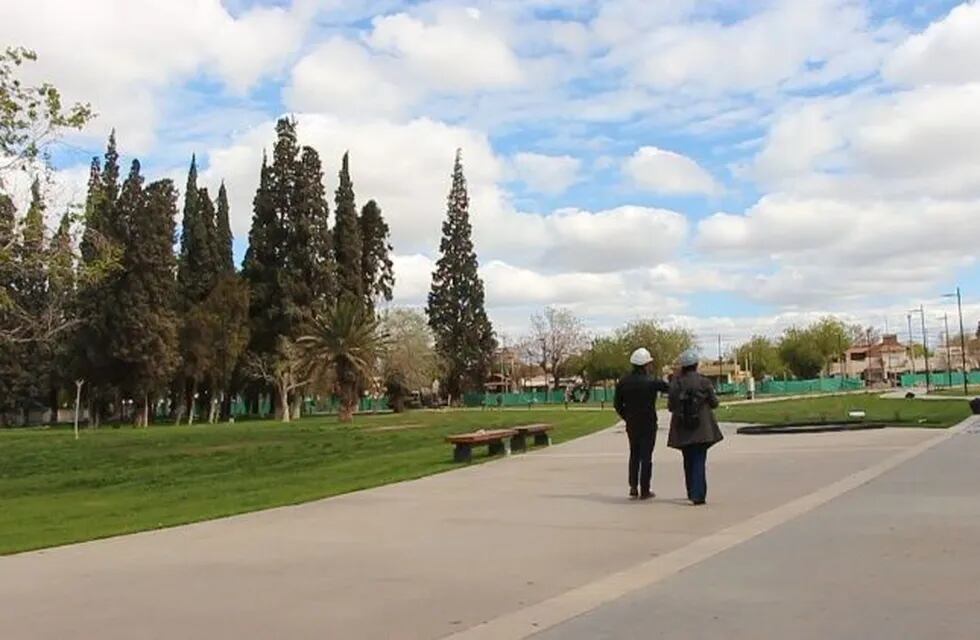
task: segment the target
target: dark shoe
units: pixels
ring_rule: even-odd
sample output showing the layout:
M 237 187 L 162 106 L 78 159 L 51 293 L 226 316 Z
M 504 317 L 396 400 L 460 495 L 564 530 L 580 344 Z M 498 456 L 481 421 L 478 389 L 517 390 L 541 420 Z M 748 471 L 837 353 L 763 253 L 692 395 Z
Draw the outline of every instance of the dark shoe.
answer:
M 696 506 L 703 505 L 705 504 L 705 500 L 692 500 L 692 505 Z
M 654 493 L 650 491 L 642 491 L 639 497 L 640 500 L 646 500 L 651 499 L 655 497 Z
M 631 488 L 629 492 L 629 495 L 630 499 L 637 499 L 639 495 L 637 488 Z

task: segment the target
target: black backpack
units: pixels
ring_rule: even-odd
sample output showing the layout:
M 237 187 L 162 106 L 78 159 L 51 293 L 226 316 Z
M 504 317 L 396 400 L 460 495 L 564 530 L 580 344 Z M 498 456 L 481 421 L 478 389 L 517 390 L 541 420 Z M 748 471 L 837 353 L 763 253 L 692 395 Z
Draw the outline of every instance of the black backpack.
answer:
M 679 396 L 681 425 L 686 429 L 692 430 L 697 429 L 700 425 L 700 415 L 705 399 L 705 393 L 700 389 L 681 389 Z

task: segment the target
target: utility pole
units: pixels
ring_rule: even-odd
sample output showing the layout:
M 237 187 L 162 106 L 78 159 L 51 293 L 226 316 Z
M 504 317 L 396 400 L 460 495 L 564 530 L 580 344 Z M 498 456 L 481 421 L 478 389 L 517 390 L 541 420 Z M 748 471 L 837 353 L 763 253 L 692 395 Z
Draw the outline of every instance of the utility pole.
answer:
M 919 309 L 922 327 L 923 343 L 926 373 L 926 389 L 928 394 L 930 387 L 930 367 L 928 345 L 924 312 L 924 305 L 920 305 L 920 309 Z
M 950 338 L 948 319 L 948 313 L 944 313 L 945 338 L 946 356 L 947 356 L 946 365 L 948 377 L 948 387 L 952 388 L 952 365 L 951 361 Z
M 719 386 L 722 382 L 723 374 L 722 347 L 721 336 L 719 333 L 718 338 L 718 355 L 719 361 L 718 359 L 719 365 Z
M 909 340 L 908 345 L 908 349 L 911 362 L 911 368 L 914 380 L 916 375 L 917 375 L 914 352 L 914 346 L 911 313 L 907 313 L 908 329 Z
M 945 294 L 941 297 L 948 298 L 956 297 L 958 310 L 960 334 L 961 357 L 963 372 L 963 381 L 964 395 L 969 395 L 967 362 L 966 357 L 966 351 L 965 332 L 963 323 L 962 302 L 961 289 L 957 285 L 955 293 Z

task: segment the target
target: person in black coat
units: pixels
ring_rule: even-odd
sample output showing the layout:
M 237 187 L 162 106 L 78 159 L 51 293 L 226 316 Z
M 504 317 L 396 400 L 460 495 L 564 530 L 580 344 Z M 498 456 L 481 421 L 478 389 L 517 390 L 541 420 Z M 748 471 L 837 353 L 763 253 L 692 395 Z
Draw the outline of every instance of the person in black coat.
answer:
M 651 487 L 653 468 L 652 458 L 657 428 L 656 400 L 658 392 L 666 393 L 670 390 L 666 382 L 651 375 L 648 369 L 652 358 L 648 350 L 640 347 L 629 357 L 634 370 L 618 382 L 615 389 L 614 404 L 617 414 L 625 421 L 630 447 L 628 478 L 630 499 L 648 499 L 654 497 Z
M 714 413 L 719 404 L 715 390 L 710 380 L 698 373 L 699 353 L 692 349 L 683 353 L 679 360 L 681 372 L 671 380 L 667 406 L 671 412 L 668 446 L 680 450 L 683 455 L 685 478 L 688 497 L 694 505 L 705 505 L 707 495 L 706 460 L 708 449 L 724 439 Z

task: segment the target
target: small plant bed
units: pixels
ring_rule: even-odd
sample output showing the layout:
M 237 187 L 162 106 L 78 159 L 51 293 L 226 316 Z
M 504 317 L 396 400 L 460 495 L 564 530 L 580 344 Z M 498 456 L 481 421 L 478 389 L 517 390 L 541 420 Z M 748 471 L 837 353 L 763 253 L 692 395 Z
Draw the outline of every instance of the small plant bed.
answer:
M 867 422 L 859 420 L 845 420 L 843 421 L 817 422 L 804 422 L 746 426 L 738 428 L 736 432 L 741 435 L 793 434 L 805 434 L 882 429 L 891 426 L 901 426 L 878 422 Z

